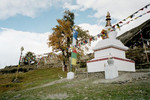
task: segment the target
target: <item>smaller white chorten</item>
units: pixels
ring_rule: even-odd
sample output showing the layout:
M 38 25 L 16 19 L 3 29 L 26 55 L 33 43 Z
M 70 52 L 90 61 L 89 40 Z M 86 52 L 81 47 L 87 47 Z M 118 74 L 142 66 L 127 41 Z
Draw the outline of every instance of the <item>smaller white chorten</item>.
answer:
M 97 72 L 104 71 L 104 65 L 107 64 L 107 61 L 109 57 L 109 54 L 111 54 L 114 61 L 114 64 L 118 67 L 118 71 L 133 71 L 134 73 L 135 69 L 135 62 L 131 60 L 126 58 L 125 55 L 125 51 L 128 50 L 128 47 L 124 46 L 124 45 L 121 41 L 116 39 L 117 33 L 118 32 L 114 31 L 112 27 L 110 22 L 111 18 L 110 19 L 110 14 L 108 11 L 106 18 L 106 27 L 103 29 L 107 30 L 108 36 L 109 37 L 105 39 L 98 42 L 94 48 L 93 47 L 94 53 L 94 59 L 91 60 L 87 62 L 87 68 L 88 72 Z
M 117 66 L 114 65 L 114 60 L 110 58 L 110 59 L 107 60 L 108 65 L 105 67 L 105 79 L 113 79 L 117 77 L 118 77 L 118 70 Z
M 67 75 L 67 79 L 74 79 L 74 73 L 72 72 L 68 72 Z

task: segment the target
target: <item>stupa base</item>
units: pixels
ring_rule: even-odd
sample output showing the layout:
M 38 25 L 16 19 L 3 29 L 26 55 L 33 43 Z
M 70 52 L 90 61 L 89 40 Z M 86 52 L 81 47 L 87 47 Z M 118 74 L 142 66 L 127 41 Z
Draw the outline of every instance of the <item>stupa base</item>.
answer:
M 131 60 L 125 58 L 113 57 L 112 57 L 114 61 L 114 65 L 117 66 L 119 72 L 120 71 L 124 71 L 135 72 L 135 62 Z M 90 72 L 100 72 L 104 71 L 104 67 L 106 66 L 108 58 L 96 58 L 98 59 L 93 59 L 87 62 L 87 71 Z

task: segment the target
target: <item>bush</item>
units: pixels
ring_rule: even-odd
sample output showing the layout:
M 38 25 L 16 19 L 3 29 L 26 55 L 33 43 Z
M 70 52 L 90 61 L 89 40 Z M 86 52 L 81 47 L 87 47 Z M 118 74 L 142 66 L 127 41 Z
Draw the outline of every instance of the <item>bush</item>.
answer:
M 135 49 L 130 49 L 126 52 L 126 56 L 127 58 L 135 61 L 136 69 L 141 69 L 150 68 L 150 63 L 147 62 L 147 58 L 145 53 L 145 49 L 141 48 L 137 48 Z M 150 52 L 147 52 L 148 56 L 149 59 L 150 57 Z M 150 48 L 147 48 L 147 51 L 150 51 Z

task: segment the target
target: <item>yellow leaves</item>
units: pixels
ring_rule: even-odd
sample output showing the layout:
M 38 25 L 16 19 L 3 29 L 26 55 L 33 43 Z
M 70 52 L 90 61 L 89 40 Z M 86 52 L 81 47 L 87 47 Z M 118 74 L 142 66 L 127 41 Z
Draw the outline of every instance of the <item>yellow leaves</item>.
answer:
M 70 46 L 71 41 L 70 43 L 71 39 L 69 39 L 69 42 L 68 39 L 69 38 L 71 38 L 72 34 L 71 28 L 70 25 L 70 21 L 66 21 L 63 19 L 58 19 L 57 21 L 59 25 L 56 25 L 56 27 L 52 28 L 53 32 L 53 34 L 49 36 L 49 40 L 48 44 L 50 47 L 51 45 L 54 50 L 59 49 L 65 49 L 70 47 L 67 47 L 68 42 L 69 44 Z

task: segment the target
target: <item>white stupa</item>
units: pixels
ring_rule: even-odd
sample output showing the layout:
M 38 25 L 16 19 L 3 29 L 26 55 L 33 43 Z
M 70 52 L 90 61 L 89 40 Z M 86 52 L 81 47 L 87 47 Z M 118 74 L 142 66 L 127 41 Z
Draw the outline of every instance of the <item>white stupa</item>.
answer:
M 128 50 L 128 47 L 124 46 L 124 45 L 121 41 L 116 39 L 117 33 L 116 31 L 111 31 L 112 30 L 114 29 L 111 26 L 110 19 L 111 21 L 110 16 L 109 12 L 108 11 L 106 18 L 106 25 L 105 29 L 108 30 L 108 29 L 110 30 L 108 33 L 108 38 L 103 40 L 99 41 L 95 47 L 93 48 L 94 52 L 94 59 L 91 60 L 87 62 L 87 71 L 90 72 L 99 72 L 104 71 L 104 66 L 108 65 L 107 64 L 107 61 L 110 56 L 113 58 L 115 66 L 117 66 L 119 72 L 120 71 L 130 71 L 134 72 L 135 70 L 135 62 L 131 60 L 126 58 L 125 55 L 125 51 Z

